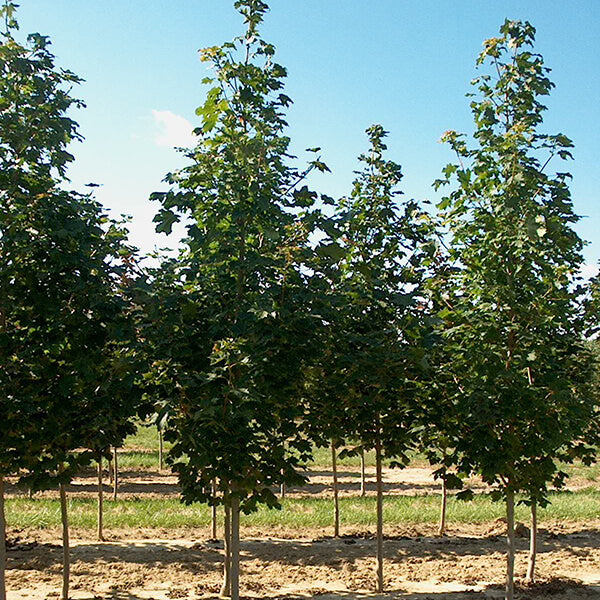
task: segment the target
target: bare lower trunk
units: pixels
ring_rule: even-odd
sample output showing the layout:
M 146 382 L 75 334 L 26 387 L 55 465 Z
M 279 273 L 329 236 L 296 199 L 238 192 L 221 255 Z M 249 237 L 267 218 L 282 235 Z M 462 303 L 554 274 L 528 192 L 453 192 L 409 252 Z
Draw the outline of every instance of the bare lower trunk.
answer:
M 6 600 L 5 571 L 6 573 L 6 528 L 4 502 L 4 477 L 0 474 L 0 555 L 0 600 Z
M 361 449 L 360 456 L 361 483 L 360 484 L 360 494 L 363 498 L 366 494 L 366 481 L 365 462 L 365 458 L 364 449 Z
M 376 591 L 381 594 L 384 590 L 383 567 L 383 500 L 382 477 L 382 467 L 381 444 L 380 439 L 377 439 L 376 446 L 376 489 L 377 497 L 376 502 L 377 524 L 376 538 L 377 538 L 376 546 L 377 574 L 377 586 Z
M 233 497 L 231 504 L 231 600 L 239 600 L 239 582 L 240 572 L 239 549 L 239 514 L 239 501 L 237 497 Z
M 337 466 L 336 450 L 334 441 L 332 439 L 331 446 L 332 474 L 333 498 L 333 510 L 334 532 L 334 537 L 339 537 L 339 493 L 338 489 Z
M 113 458 L 112 456 L 107 459 L 107 467 L 109 482 L 111 484 L 113 484 L 114 479 Z
M 117 501 L 118 491 L 118 462 L 117 447 L 113 447 L 113 459 L 112 463 L 113 469 L 113 501 Z
M 60 492 L 60 504 L 61 510 L 62 532 L 63 556 L 63 577 L 62 600 L 68 600 L 69 596 L 70 568 L 69 534 L 67 510 L 67 503 L 65 485 L 61 483 L 59 488 Z
M 225 597 L 231 597 L 231 510 L 226 502 L 224 509 L 224 558 L 223 581 L 220 593 L 220 596 Z
M 159 442 L 159 471 L 163 471 L 163 437 L 162 430 L 160 429 L 158 430 Z
M 507 562 L 506 585 L 506 589 L 505 596 L 506 600 L 514 600 L 514 573 L 515 551 L 514 513 L 514 492 L 510 490 L 507 494 L 507 499 L 506 503 L 507 507 Z
M 216 540 L 217 538 L 217 506 L 215 502 L 211 507 L 211 539 Z M 211 484 L 212 496 L 215 501 L 217 496 L 217 484 L 215 479 L 213 479 Z
M 444 536 L 446 527 L 446 519 L 447 497 L 447 490 L 446 481 L 444 477 L 442 480 L 442 497 L 440 515 L 440 519 L 439 528 L 438 532 L 439 536 Z
M 102 463 L 102 459 L 100 456 L 98 459 L 97 475 L 98 473 L 98 490 L 97 513 L 97 533 L 99 541 L 104 541 L 103 534 L 103 478 Z
M 30 499 L 30 500 L 34 498 L 34 494 L 33 489 L 32 487 L 28 487 L 28 499 Z
M 280 498 L 283 499 L 285 498 L 286 490 L 285 483 L 281 483 L 280 488 Z
M 529 583 L 534 583 L 535 579 L 535 564 L 537 552 L 537 505 L 535 501 L 532 501 L 531 508 L 530 547 L 528 566 L 526 581 Z

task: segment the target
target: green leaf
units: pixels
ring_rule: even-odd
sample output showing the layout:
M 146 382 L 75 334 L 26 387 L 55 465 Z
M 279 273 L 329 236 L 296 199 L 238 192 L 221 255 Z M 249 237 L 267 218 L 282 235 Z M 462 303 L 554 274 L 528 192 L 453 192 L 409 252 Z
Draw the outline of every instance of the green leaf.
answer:
M 340 246 L 336 243 L 329 243 L 331 244 L 321 245 L 317 246 L 317 253 L 322 256 L 329 258 L 335 261 L 341 261 L 345 256 L 345 250 Z
M 167 209 L 160 209 L 153 219 L 153 221 L 157 224 L 155 228 L 158 233 L 162 233 L 169 234 L 172 232 L 172 228 L 173 224 L 179 221 L 179 217 L 171 211 Z

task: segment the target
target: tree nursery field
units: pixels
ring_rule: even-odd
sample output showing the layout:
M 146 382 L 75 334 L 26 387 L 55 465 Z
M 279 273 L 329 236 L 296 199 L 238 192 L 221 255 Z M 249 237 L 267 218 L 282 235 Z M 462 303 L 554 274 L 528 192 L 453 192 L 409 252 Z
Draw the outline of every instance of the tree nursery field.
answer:
M 211 512 L 206 505 L 181 506 L 176 476 L 159 470 L 155 428 L 143 428 L 140 436 L 130 437 L 119 452 L 120 469 L 117 501 L 112 500 L 113 483 L 104 483 L 104 542 L 97 541 L 97 472 L 91 469 L 68 486 L 72 539 L 71 598 L 141 599 L 206 598 L 218 596 L 222 581 L 223 542 L 211 537 Z M 340 537 L 333 537 L 332 474 L 327 454 L 317 453 L 323 464 L 312 463 L 307 485 L 286 490 L 282 510 L 265 510 L 241 517 L 241 593 L 244 597 L 269 598 L 316 596 L 327 598 L 374 597 L 374 489 L 372 456 L 366 456 L 366 494 L 360 492 L 361 470 L 354 458 L 339 460 Z M 446 534 L 438 535 L 441 487 L 424 460 L 417 458 L 405 469 L 384 468 L 385 516 L 386 598 L 453 600 L 501 597 L 505 566 L 505 525 L 501 503 L 492 501 L 484 484 L 475 477 L 465 483 L 477 492 L 474 499 L 466 501 L 448 499 Z M 553 494 L 551 506 L 540 513 L 537 583 L 524 584 L 528 551 L 527 510 L 518 510 L 516 577 L 522 584 L 523 598 L 550 599 L 594 598 L 600 596 L 600 488 L 594 467 L 572 468 L 567 490 Z M 26 491 L 11 484 L 7 488 L 8 553 L 7 574 L 8 598 L 55 598 L 61 585 L 60 511 L 57 491 L 37 492 L 31 500 Z M 218 537 L 222 532 L 222 513 L 218 514 Z
M 81 78 L 56 64 L 47 36 L 19 34 L 16 2 L 0 1 L 0 598 L 115 599 L 225 597 L 370 596 L 447 600 L 467 598 L 591 598 L 600 595 L 599 383 L 600 278 L 582 278 L 584 242 L 572 228 L 577 220 L 563 162 L 572 159 L 573 142 L 563 133 L 544 133 L 544 99 L 554 87 L 542 57 L 534 52 L 536 29 L 527 21 L 505 19 L 497 36 L 484 41 L 469 101 L 474 123 L 472 136 L 449 130 L 441 136 L 454 157 L 431 186 L 446 193 L 436 205 L 402 195 L 402 166 L 387 157 L 387 132 L 381 124 L 370 125 L 350 190 L 340 198 L 311 189 L 313 175 L 329 173 L 319 146 L 308 148 L 304 164 L 292 154 L 286 114 L 293 101 L 283 90 L 287 71 L 260 32 L 270 7 L 261 0 L 236 0 L 234 6 L 245 29 L 231 41 L 201 49 L 199 58 L 209 69 L 192 147 L 179 149 L 187 165 L 164 176 L 164 189 L 153 193 L 156 231 L 171 235 L 177 222 L 186 229 L 176 256 L 163 250 L 144 258 L 128 241 L 127 218 L 112 219 L 90 191 L 70 191 L 67 173 L 73 142 L 84 140 L 70 115 L 84 104 L 73 95 Z

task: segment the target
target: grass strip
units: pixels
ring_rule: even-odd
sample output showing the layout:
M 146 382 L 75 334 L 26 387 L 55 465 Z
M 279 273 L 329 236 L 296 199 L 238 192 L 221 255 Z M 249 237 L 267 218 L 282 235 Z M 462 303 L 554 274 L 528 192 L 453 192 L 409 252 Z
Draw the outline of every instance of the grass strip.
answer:
M 148 469 L 157 468 L 158 462 L 158 433 L 156 427 L 152 425 L 140 425 L 135 433 L 126 439 L 123 447 L 120 451 L 120 461 L 124 468 L 141 468 Z M 600 462 L 588 466 L 578 461 L 573 464 L 558 463 L 557 467 L 572 476 L 578 477 L 591 482 L 597 481 L 600 477 Z M 331 458 L 329 447 L 318 448 L 313 448 L 313 459 L 309 464 L 309 469 L 329 471 Z M 428 463 L 423 454 L 412 452 L 409 455 L 412 467 L 428 467 Z M 360 456 L 352 456 L 337 460 L 339 467 L 351 467 L 358 468 L 360 464 Z M 375 451 L 366 451 L 365 456 L 365 464 L 368 469 L 373 469 L 375 465 Z M 172 445 L 165 441 L 164 448 L 166 454 Z M 387 466 L 390 461 L 383 461 Z
M 162 499 L 121 499 L 116 503 L 106 500 L 104 524 L 108 528 L 186 528 L 207 527 L 210 521 L 210 508 L 199 504 L 188 506 L 181 504 L 176 498 Z M 242 516 L 242 525 L 267 528 L 283 526 L 297 530 L 330 527 L 332 517 L 331 501 L 325 498 L 285 499 L 280 510 L 270 510 L 263 507 L 253 514 Z M 8 526 L 23 529 L 54 528 L 60 526 L 60 509 L 58 500 L 46 499 L 8 498 L 6 504 L 6 514 Z M 600 513 L 600 492 L 594 489 L 575 492 L 558 492 L 551 495 L 551 505 L 539 511 L 539 521 L 556 520 L 584 521 L 597 518 Z M 391 496 L 384 500 L 384 522 L 390 526 L 399 525 L 436 523 L 439 515 L 440 497 L 436 495 L 422 496 Z M 467 503 L 450 498 L 448 505 L 448 523 L 481 523 L 504 517 L 504 504 L 492 501 L 488 495 L 480 495 Z M 343 526 L 351 527 L 373 527 L 375 523 L 375 497 L 341 497 L 340 509 Z M 69 502 L 69 517 L 71 526 L 92 531 L 96 525 L 95 500 L 72 498 Z M 528 506 L 517 506 L 516 519 L 528 523 Z

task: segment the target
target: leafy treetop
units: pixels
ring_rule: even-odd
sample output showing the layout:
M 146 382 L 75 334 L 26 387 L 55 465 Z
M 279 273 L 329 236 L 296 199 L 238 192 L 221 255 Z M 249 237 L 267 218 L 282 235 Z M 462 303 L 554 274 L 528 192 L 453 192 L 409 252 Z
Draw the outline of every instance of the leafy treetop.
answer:
M 454 358 L 446 365 L 461 381 L 463 433 L 462 469 L 477 468 L 488 483 L 498 483 L 503 490 L 527 489 L 533 496 L 543 500 L 548 482 L 560 483 L 565 475 L 556 471 L 554 456 L 567 457 L 575 448 L 584 449 L 577 439 L 591 412 L 590 398 L 582 387 L 589 368 L 582 340 L 584 328 L 581 298 L 583 289 L 577 276 L 582 263 L 582 242 L 570 226 L 577 221 L 568 187 L 568 172 L 547 173 L 552 158 L 570 159 L 572 143 L 564 134 L 549 135 L 538 131 L 545 107 L 539 100 L 553 88 L 541 56 L 532 52 L 535 29 L 528 23 L 506 20 L 500 31 L 501 36 L 487 40 L 476 64 L 488 69 L 473 82 L 477 89 L 471 104 L 476 127 L 474 147 L 469 147 L 464 136 L 449 130 L 443 138 L 455 152 L 459 161 L 444 168 L 445 178 L 435 182 L 440 186 L 456 180 L 457 188 L 439 203 L 452 235 L 450 258 L 455 266 L 453 283 L 459 291 L 439 315 L 449 326 L 443 334 Z

